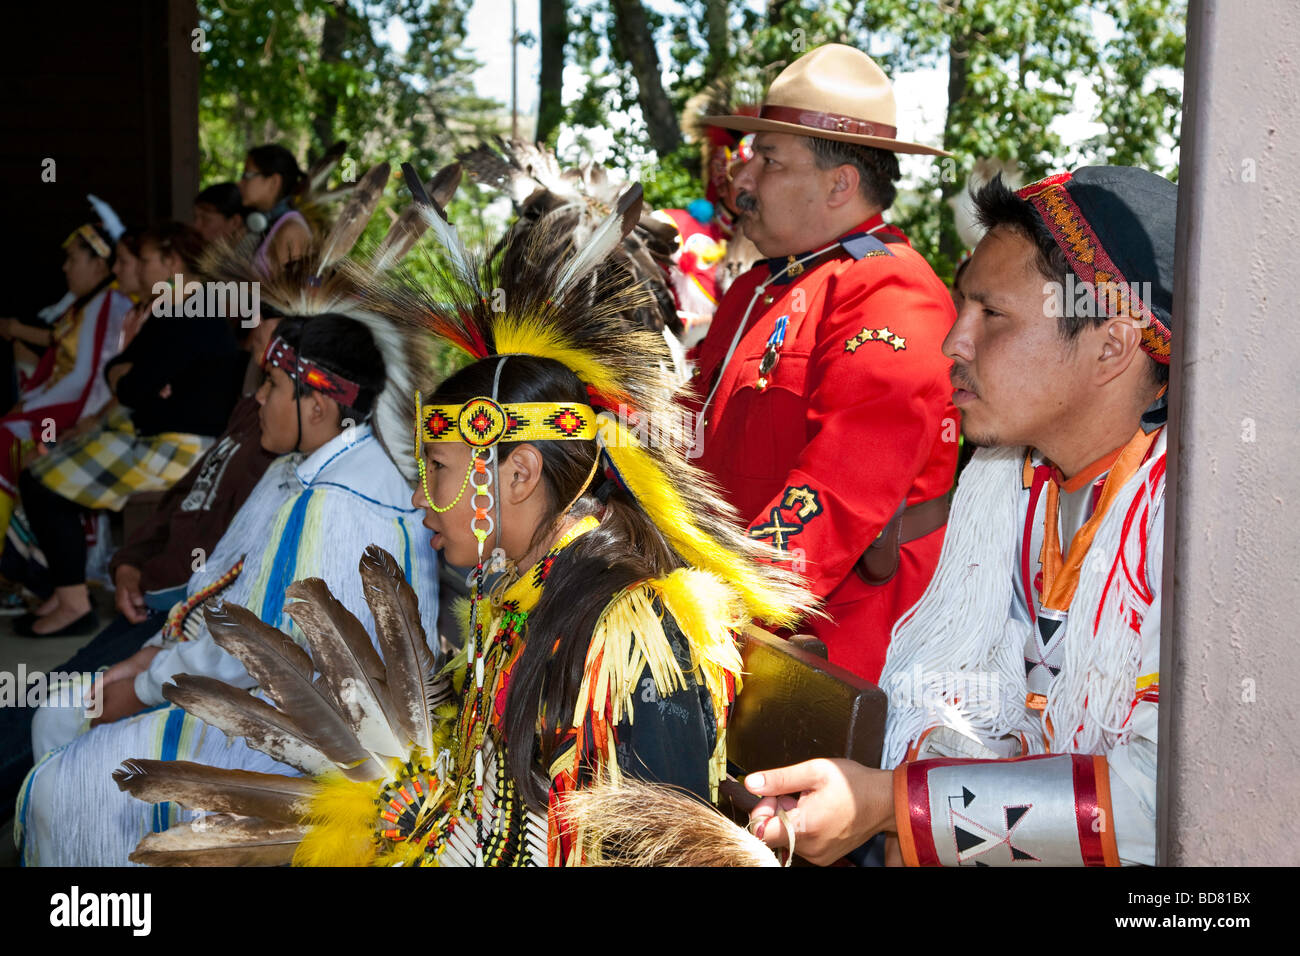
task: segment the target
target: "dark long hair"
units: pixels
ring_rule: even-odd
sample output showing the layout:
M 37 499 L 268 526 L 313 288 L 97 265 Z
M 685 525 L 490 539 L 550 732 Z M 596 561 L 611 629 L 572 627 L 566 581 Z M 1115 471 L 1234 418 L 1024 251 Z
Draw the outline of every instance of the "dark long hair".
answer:
M 140 234 L 136 248 L 141 248 L 145 245 L 153 245 L 163 254 L 174 253 L 181 258 L 186 273 L 195 273 L 198 268 L 198 261 L 203 252 L 204 242 L 201 234 L 192 226 L 176 221 L 167 221 L 158 224 Z
M 249 160 L 258 171 L 266 176 L 280 174 L 282 182 L 277 201 L 296 194 L 305 182 L 305 174 L 290 151 L 278 144 L 266 144 L 249 150 L 247 155 Z
M 604 481 L 600 472 L 587 484 L 598 449 L 595 440 L 531 442 L 543 459 L 542 479 L 547 498 L 546 516 L 534 535 L 533 548 L 550 538 L 564 516 L 560 511 L 577 498 L 568 514 L 577 517 L 603 513 L 601 524 L 564 549 L 551 567 L 541 599 L 529 615 L 523 649 L 513 668 L 506 701 L 504 727 L 509 771 L 524 799 L 537 810 L 545 806 L 546 792 L 534 782 L 533 768 L 538 757 L 546 766 L 570 726 L 594 626 L 613 596 L 634 583 L 666 574 L 685 563 L 628 493 Z M 553 359 L 514 355 L 505 360 L 497 392 L 498 402 L 589 402 L 586 388 L 568 368 Z M 447 379 L 433 394 L 436 403 L 458 404 L 480 396 L 490 396 L 499 358 L 475 363 Z M 517 443 L 498 445 L 499 460 L 507 458 Z M 540 742 L 535 737 L 539 712 L 542 716 Z

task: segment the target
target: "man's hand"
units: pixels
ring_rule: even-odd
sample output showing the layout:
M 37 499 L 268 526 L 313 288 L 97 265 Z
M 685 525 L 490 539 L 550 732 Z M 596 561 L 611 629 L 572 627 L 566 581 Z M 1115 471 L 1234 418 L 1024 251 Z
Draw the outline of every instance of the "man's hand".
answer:
M 120 613 L 132 624 L 139 624 L 147 618 L 147 609 L 140 586 L 141 576 L 140 568 L 126 563 L 119 565 L 114 575 L 115 603 Z
M 118 680 L 104 685 L 102 692 L 102 710 L 99 716 L 92 719 L 91 726 L 114 722 L 133 715 L 144 709 L 144 704 L 139 700 L 134 691 L 133 680 Z
M 799 856 L 819 865 L 832 864 L 881 830 L 895 830 L 892 772 L 872 769 L 846 759 L 818 759 L 787 767 L 748 775 L 743 782 L 751 792 L 764 797 L 750 814 L 750 823 L 756 835 L 770 846 L 789 846 L 789 836 L 777 814 L 778 806 L 785 811 L 796 836 L 795 849 Z

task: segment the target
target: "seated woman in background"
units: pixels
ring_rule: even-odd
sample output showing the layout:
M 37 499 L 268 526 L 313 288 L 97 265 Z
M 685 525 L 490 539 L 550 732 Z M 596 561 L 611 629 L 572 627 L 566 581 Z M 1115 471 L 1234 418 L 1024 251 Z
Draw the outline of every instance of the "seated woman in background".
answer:
M 245 206 L 266 222 L 264 234 L 254 254 L 254 262 L 263 273 L 269 276 L 282 270 L 286 264 L 303 256 L 312 241 L 312 232 L 307 220 L 291 203 L 306 184 L 306 175 L 290 152 L 277 144 L 268 144 L 251 149 L 247 154 L 244 171 L 238 185 Z
M 202 236 L 206 243 L 223 238 L 237 239 L 245 230 L 243 198 L 238 184 L 231 182 L 222 182 L 206 187 L 195 197 L 193 220 L 194 227 Z
M 78 437 L 58 442 L 50 453 L 33 460 L 19 482 L 27 519 L 48 564 L 54 594 L 35 613 L 16 622 L 16 632 L 25 636 L 67 635 L 90 632 L 97 624 L 85 580 L 86 546 L 82 523 L 83 509 L 121 510 L 132 494 L 165 490 L 186 474 L 223 430 L 240 393 L 248 357 L 239 350 L 232 321 L 224 317 L 168 316 L 174 304 L 166 291 L 155 299 L 148 293 L 184 283 L 186 274 L 194 275 L 203 240 L 190 226 L 169 222 L 145 233 L 141 238 L 140 284 L 154 307 L 129 346 L 107 364 L 105 375 L 120 406 L 95 428 Z
M 85 224 L 72 233 L 65 242 L 66 258 L 63 268 L 74 301 L 49 329 L 37 329 L 10 318 L 0 325 L 0 336 L 21 340 L 46 349 L 32 375 L 20 377 L 18 402 L 0 421 L 0 543 L 8 527 L 18 493 L 17 485 L 21 450 L 25 442 L 53 440 L 84 416 L 97 414 L 112 395 L 101 374 L 108 360 L 119 351 L 124 319 L 132 304 L 128 297 L 113 287 L 114 245 L 107 231 L 99 224 Z

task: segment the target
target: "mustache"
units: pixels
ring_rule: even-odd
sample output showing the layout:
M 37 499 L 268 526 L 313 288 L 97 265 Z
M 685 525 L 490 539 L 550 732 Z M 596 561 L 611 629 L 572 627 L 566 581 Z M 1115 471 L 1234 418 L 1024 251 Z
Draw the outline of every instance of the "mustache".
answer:
M 757 210 L 758 202 L 752 194 L 742 191 L 736 195 L 734 202 L 737 209 L 743 212 L 753 212 Z
M 949 373 L 950 381 L 955 388 L 960 388 L 978 394 L 978 390 L 975 383 L 966 366 L 954 363 Z

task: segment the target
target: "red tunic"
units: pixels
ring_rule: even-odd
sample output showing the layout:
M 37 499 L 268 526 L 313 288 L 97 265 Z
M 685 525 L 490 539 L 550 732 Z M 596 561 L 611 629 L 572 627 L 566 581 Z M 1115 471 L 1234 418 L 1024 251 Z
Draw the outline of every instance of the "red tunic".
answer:
M 787 282 L 774 281 L 754 305 L 745 330 L 704 415 L 700 465 L 716 478 L 754 536 L 790 553 L 795 569 L 802 571 L 832 619 L 809 621 L 800 629 L 815 634 L 827 644 L 830 660 L 874 682 L 882 669 L 892 624 L 919 599 L 938 562 L 943 528 L 902 546 L 898 573 L 883 586 L 867 585 L 853 566 L 905 500 L 911 506 L 948 493 L 954 477 L 960 424 L 941 344 L 956 316 L 949 291 L 898 231 L 886 226 Z M 697 348 L 692 408 L 699 412 L 758 284 L 774 274 L 765 262 L 736 280 L 719 306 L 706 339 Z M 777 363 L 762 382 L 759 366 L 781 316 L 788 317 Z M 878 215 L 848 234 L 862 233 L 882 224 Z M 880 236 L 902 240 L 882 244 Z

